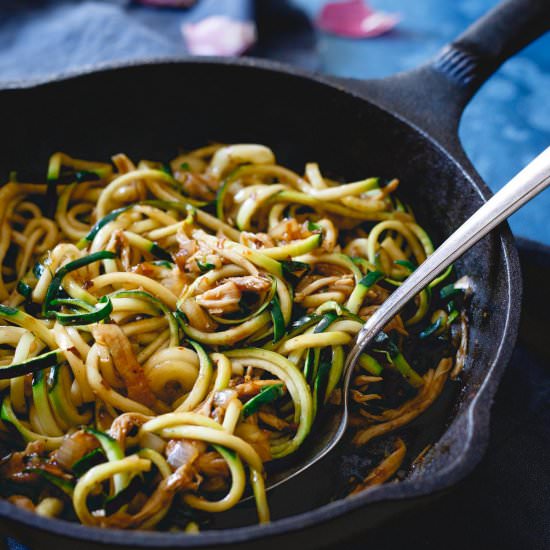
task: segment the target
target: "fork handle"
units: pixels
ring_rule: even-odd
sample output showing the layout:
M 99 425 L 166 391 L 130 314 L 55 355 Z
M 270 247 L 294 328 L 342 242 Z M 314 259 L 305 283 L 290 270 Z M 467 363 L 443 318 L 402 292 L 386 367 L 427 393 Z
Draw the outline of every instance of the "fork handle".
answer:
M 509 216 L 550 185 L 550 147 L 548 147 L 480 208 L 465 222 L 412 273 L 388 298 L 365 323 L 357 336 L 355 344 L 348 356 L 346 363 L 346 383 L 349 379 L 350 368 L 369 343 L 402 308 L 405 304 L 415 296 L 452 263 Z

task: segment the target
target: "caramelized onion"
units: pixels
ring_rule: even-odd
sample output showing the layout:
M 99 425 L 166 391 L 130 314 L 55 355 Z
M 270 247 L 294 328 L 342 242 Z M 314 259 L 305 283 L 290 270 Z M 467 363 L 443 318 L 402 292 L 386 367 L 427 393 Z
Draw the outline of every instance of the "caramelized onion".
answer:
M 173 469 L 177 469 L 187 464 L 193 463 L 197 458 L 199 453 L 196 447 L 188 441 L 182 440 L 170 440 L 166 446 L 166 453 L 167 461 Z

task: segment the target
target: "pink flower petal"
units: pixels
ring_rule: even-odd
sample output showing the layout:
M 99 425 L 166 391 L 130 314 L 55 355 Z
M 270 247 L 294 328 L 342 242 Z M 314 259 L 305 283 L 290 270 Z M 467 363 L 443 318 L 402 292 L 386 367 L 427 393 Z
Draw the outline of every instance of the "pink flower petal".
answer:
M 196 55 L 210 55 L 227 56 L 240 55 L 250 47 L 256 40 L 256 29 L 254 23 L 241 21 L 225 16 L 220 15 L 208 17 L 196 23 L 187 23 L 182 26 L 182 31 L 189 53 Z
M 373 37 L 378 36 L 391 30 L 400 20 L 400 16 L 396 14 L 390 14 L 374 10 L 363 0 L 345 0 L 326 3 L 319 14 L 316 20 L 316 25 L 322 30 L 342 36 L 356 38 Z

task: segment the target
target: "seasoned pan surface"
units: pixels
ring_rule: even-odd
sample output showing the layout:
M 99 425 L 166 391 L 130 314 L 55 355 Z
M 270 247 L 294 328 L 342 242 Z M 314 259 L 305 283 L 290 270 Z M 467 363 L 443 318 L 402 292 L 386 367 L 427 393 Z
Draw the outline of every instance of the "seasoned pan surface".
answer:
M 266 143 L 273 148 L 280 162 L 298 168 L 311 159 L 319 160 L 326 174 L 351 180 L 369 175 L 401 178 L 401 195 L 413 205 L 419 220 L 439 242 L 479 207 L 489 192 L 485 186 L 423 132 L 364 99 L 360 91 L 350 92 L 340 84 L 267 63 L 199 61 L 192 62 L 165 62 L 112 68 L 21 89 L 16 88 L 0 92 L 0 116 L 11 133 L 0 152 L 0 173 L 7 174 L 13 167 L 23 167 L 35 178 L 53 150 L 62 149 L 77 157 L 105 159 L 114 151 L 123 150 L 133 157 L 168 158 L 180 147 L 191 147 L 211 140 Z M 215 530 L 196 537 L 166 533 L 127 533 L 97 529 L 37 518 L 0 501 L 0 513 L 20 538 L 27 541 L 47 540 L 73 545 L 75 539 L 85 539 L 86 544 L 107 543 L 123 547 L 164 547 L 217 546 L 268 537 L 271 545 L 279 544 L 277 536 L 291 536 L 292 546 L 314 546 L 340 537 L 343 526 L 351 532 L 377 523 L 403 506 L 402 502 L 445 489 L 466 474 L 478 462 L 486 442 L 490 400 L 513 345 L 519 309 L 520 285 L 516 256 L 507 228 L 487 238 L 457 264 L 458 274 L 470 274 L 476 289 L 469 310 L 471 347 L 461 384 L 450 385 L 433 410 L 409 428 L 413 441 L 413 456 L 429 442 L 439 440 L 425 459 L 401 484 L 386 485 L 351 499 L 339 500 L 348 477 L 369 469 L 369 458 L 356 453 L 344 444 L 338 452 L 301 480 L 271 494 L 274 522 L 267 526 L 254 525 L 254 516 L 245 508 L 218 520 Z M 329 520 L 340 521 L 341 528 L 326 527 L 326 539 L 320 526 Z M 307 536 L 307 529 L 317 525 L 315 537 Z M 236 529 L 223 529 L 234 524 L 246 525 Z

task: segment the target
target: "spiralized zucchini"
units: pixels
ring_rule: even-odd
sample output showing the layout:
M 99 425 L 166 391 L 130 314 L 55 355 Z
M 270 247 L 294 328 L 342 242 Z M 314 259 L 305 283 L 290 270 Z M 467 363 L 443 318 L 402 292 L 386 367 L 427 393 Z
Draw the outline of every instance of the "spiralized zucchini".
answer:
M 206 514 L 222 513 L 237 505 L 248 491 L 255 497 L 259 522 L 269 521 L 264 463 L 294 454 L 316 430 L 315 420 L 341 401 L 339 385 L 347 350 L 364 321 L 434 248 L 429 236 L 394 194 L 399 182 L 372 178 L 343 183 L 325 177 L 316 163 L 306 163 L 304 176 L 276 163 L 274 152 L 260 144 L 215 145 L 184 153 L 167 163 L 143 160 L 136 165 L 122 153 L 114 156 L 111 163 L 79 160 L 58 152 L 51 157 L 45 182 L 7 181 L 0 190 L 0 379 L 1 407 L 0 440 L 6 458 L 0 463 L 0 495 L 44 515 L 78 518 L 85 525 L 135 529 L 180 529 L 196 533 Z M 447 271 L 387 326 L 368 354 L 362 354 L 353 381 L 352 439 L 358 446 L 409 423 L 438 397 L 451 369 L 455 345 L 449 329 L 456 319 L 465 325 L 459 302 L 468 285 L 438 287 L 451 273 Z M 392 477 L 406 457 L 406 437 L 401 435 L 392 451 L 355 491 Z M 420 361 L 422 352 L 437 340 L 440 351 L 432 360 Z M 460 339 L 462 354 L 466 347 L 464 333 Z

